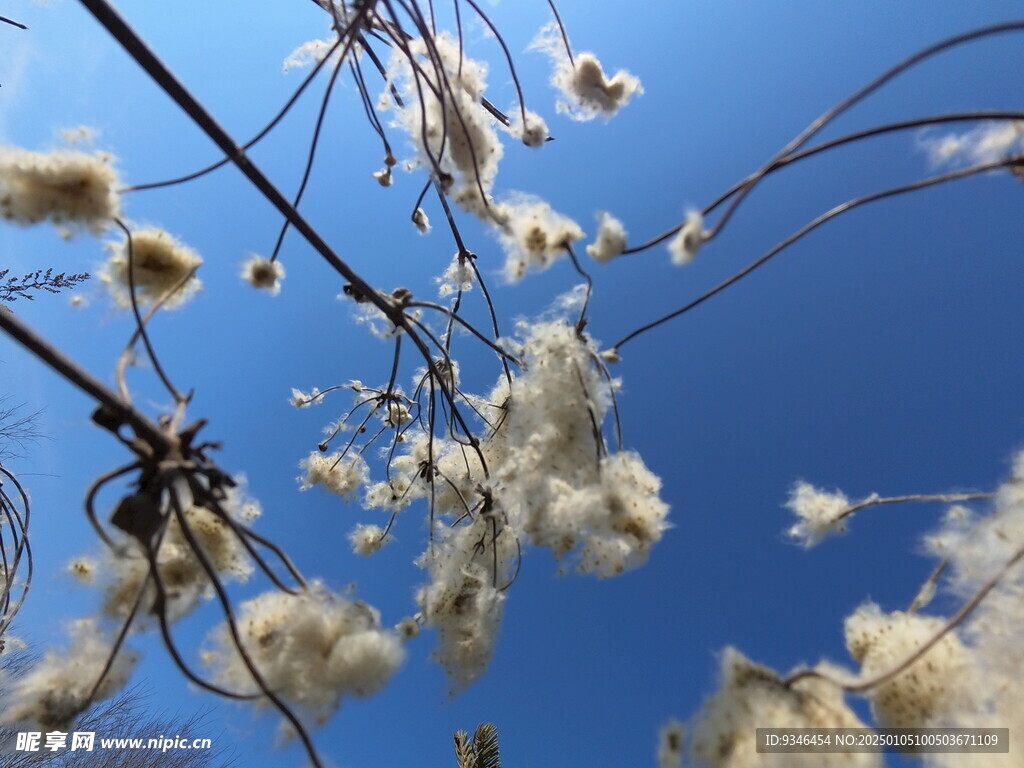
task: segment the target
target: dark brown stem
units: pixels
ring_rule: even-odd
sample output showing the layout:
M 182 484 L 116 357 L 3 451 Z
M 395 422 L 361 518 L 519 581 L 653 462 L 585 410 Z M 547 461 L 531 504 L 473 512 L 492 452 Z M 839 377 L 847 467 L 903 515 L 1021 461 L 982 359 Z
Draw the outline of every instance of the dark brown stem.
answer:
M 11 312 L 0 312 L 0 328 L 31 353 L 65 379 L 104 406 L 130 426 L 138 436 L 154 447 L 170 452 L 177 448 L 177 437 L 165 432 L 117 394 L 44 339 Z

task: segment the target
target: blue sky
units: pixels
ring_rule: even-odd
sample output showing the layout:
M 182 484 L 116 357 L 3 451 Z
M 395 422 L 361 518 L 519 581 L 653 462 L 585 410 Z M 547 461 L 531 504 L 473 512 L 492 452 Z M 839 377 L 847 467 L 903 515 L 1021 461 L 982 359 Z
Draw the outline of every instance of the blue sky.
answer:
M 382 694 L 367 701 L 348 701 L 315 739 L 334 766 L 450 765 L 452 732 L 489 720 L 498 725 L 507 765 L 653 765 L 656 729 L 670 716 L 689 717 L 713 688 L 716 652 L 728 644 L 780 670 L 824 657 L 847 663 L 841 619 L 868 597 L 890 610 L 905 607 L 933 566 L 918 543 L 943 512 L 938 505 L 883 507 L 860 514 L 850 533 L 807 552 L 785 541 L 787 490 L 798 477 L 858 497 L 993 488 L 1024 441 L 1019 381 L 1024 373 L 1024 270 L 1018 181 L 996 174 L 869 206 L 830 223 L 718 298 L 623 347 L 621 408 L 625 439 L 663 479 L 673 526 L 642 569 L 608 581 L 561 575 L 548 552 L 530 550 L 509 599 L 496 656 L 483 680 L 451 700 L 428 633 L 412 643 L 405 667 Z M 555 114 L 544 56 L 522 52 L 547 15 L 545 2 L 506 2 L 489 7 L 517 58 L 530 106 L 545 116 L 556 140 L 537 152 L 510 144 L 498 179 L 500 189 L 538 193 L 593 234 L 595 210 L 614 211 L 636 241 L 658 233 L 756 168 L 819 113 L 916 48 L 966 29 L 1012 18 L 1013 2 L 712 3 L 560 3 L 574 46 L 641 77 L 646 92 L 610 122 L 575 123 Z M 411 563 L 426 538 L 417 512 L 402 515 L 394 544 L 368 561 L 351 554 L 344 536 L 355 523 L 380 520 L 316 490 L 299 494 L 294 477 L 335 406 L 297 411 L 286 402 L 291 388 L 386 380 L 391 351 L 354 322 L 335 275 L 292 234 L 280 257 L 289 272 L 281 295 L 273 299 L 240 283 L 237 264 L 251 252 L 269 252 L 280 220 L 235 171 L 227 168 L 190 185 L 136 194 L 125 203 L 130 219 L 165 227 L 204 254 L 204 291 L 190 306 L 156 320 L 153 337 L 176 381 L 197 393 L 190 413 L 210 418 L 209 435 L 225 442 L 220 465 L 246 474 L 266 513 L 258 526 L 294 556 L 301 569 L 339 588 L 350 583 L 392 623 L 413 611 L 412 594 L 424 576 Z M 91 125 L 129 183 L 162 180 L 218 159 L 214 148 L 74 1 L 6 7 L 31 30 L 0 29 L 0 141 L 33 149 L 51 148 L 62 128 Z M 693 298 L 832 205 L 930 172 L 916 133 L 868 141 L 790 168 L 758 187 L 724 233 L 683 270 L 660 248 L 595 268 L 591 334 L 606 343 Z M 123 3 L 122 13 L 237 140 L 248 140 L 279 107 L 303 76 L 280 65 L 301 42 L 327 34 L 325 18 L 312 2 Z M 31 409 L 45 406 L 45 439 L 17 466 L 33 493 L 37 582 L 19 622 L 22 634 L 39 645 L 62 640 L 62 622 L 95 610 L 97 596 L 58 573 L 73 555 L 96 548 L 80 507 L 89 480 L 126 460 L 119 446 L 89 423 L 90 403 L 5 340 L 0 342 L 0 388 Z M 350 82 L 335 94 L 303 210 L 340 253 L 373 284 L 427 295 L 456 248 L 441 225 L 422 238 L 406 220 L 422 181 L 404 173 L 386 190 L 369 177 L 382 162 Z M 828 137 L 891 120 L 969 109 L 1013 109 L 1024 55 L 1017 34 L 950 52 L 907 74 L 826 130 Z M 83 289 L 90 306 L 73 310 L 62 295 L 17 305 L 20 315 L 107 382 L 132 326 L 92 282 Z M 502 322 L 537 313 L 578 280 L 566 262 L 513 286 L 500 284 L 502 254 L 496 240 L 465 216 L 459 222 L 492 287 Z M 105 256 L 96 239 L 0 227 L 0 268 L 94 270 Z M 252 156 L 287 194 L 297 186 L 322 87 L 319 81 Z M 269 753 L 274 719 L 222 703 L 211 717 L 246 765 L 298 765 L 295 748 Z M 143 641 L 146 658 L 137 675 L 168 709 L 190 712 L 216 703 L 189 688 L 154 642 Z M 470 35 L 474 55 L 491 60 L 494 102 L 507 106 L 514 94 L 495 45 L 476 29 Z M 166 404 L 145 369 L 131 375 L 138 402 L 154 412 Z M 459 341 L 479 363 L 464 362 L 483 390 L 497 375 L 484 351 Z M 197 644 L 216 617 L 203 610 L 180 625 L 183 644 Z

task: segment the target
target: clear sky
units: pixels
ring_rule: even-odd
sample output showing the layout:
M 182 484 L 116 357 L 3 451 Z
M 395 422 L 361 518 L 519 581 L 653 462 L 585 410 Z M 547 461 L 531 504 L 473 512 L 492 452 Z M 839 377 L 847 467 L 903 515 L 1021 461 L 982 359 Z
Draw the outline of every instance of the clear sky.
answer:
M 453 731 L 496 722 L 507 766 L 653 766 L 657 729 L 669 716 L 688 718 L 714 686 L 717 652 L 728 644 L 781 671 L 825 657 L 847 664 L 841 620 L 867 598 L 890 610 L 906 607 L 933 566 L 919 542 L 944 511 L 939 505 L 885 507 L 862 512 L 846 535 L 807 552 L 785 540 L 787 490 L 799 478 L 858 497 L 994 488 L 1024 441 L 1019 383 L 1024 375 L 1021 184 L 1007 174 L 984 176 L 863 208 L 826 225 L 719 298 L 623 347 L 621 413 L 625 441 L 663 478 L 673 526 L 641 569 L 607 581 L 558 572 L 550 553 L 529 549 L 508 600 L 496 657 L 481 681 L 451 700 L 428 633 L 410 644 L 406 665 L 381 695 L 347 702 L 314 739 L 333 766 L 451 765 Z M 530 107 L 545 116 L 555 140 L 536 152 L 509 142 L 498 188 L 539 194 L 593 235 L 596 210 L 614 211 L 636 241 L 657 234 L 758 167 L 818 114 L 912 51 L 957 32 L 1011 18 L 1020 4 L 868 0 L 854 4 L 810 2 L 560 2 L 574 46 L 641 77 L 646 92 L 609 122 L 575 123 L 555 113 L 546 57 L 524 50 L 549 15 L 542 0 L 503 1 L 488 6 L 517 59 Z M 236 275 L 243 258 L 271 250 L 281 221 L 234 169 L 226 168 L 192 184 L 132 195 L 125 205 L 131 220 L 163 226 L 202 253 L 204 290 L 190 305 L 155 321 L 153 337 L 177 383 L 197 392 L 189 413 L 210 418 L 209 437 L 224 440 L 221 466 L 244 473 L 265 511 L 257 527 L 290 552 L 303 572 L 341 588 L 350 583 L 392 623 L 411 613 L 425 531 L 418 507 L 401 515 L 394 544 L 367 561 L 352 554 L 345 537 L 354 524 L 382 519 L 317 490 L 298 492 L 297 468 L 341 403 L 296 412 L 288 403 L 289 389 L 387 379 L 391 350 L 355 323 L 337 277 L 292 233 L 281 254 L 289 275 L 276 299 L 250 289 Z M 218 159 L 216 151 L 75 1 L 5 4 L 29 31 L 0 26 L 0 142 L 36 150 L 57 146 L 61 128 L 92 126 L 129 184 L 169 178 Z M 591 334 L 606 343 L 698 295 L 834 204 L 932 172 L 918 133 L 905 132 L 831 153 L 774 175 L 753 193 L 725 232 L 684 269 L 673 267 L 663 246 L 594 269 Z M 99 597 L 59 572 L 71 557 L 98 549 L 81 508 L 90 479 L 126 461 L 124 450 L 88 422 L 92 404 L 4 339 L 0 341 L 0 391 L 44 412 L 46 439 L 15 465 L 33 494 L 37 580 L 17 629 L 35 645 L 61 642 L 63 622 L 94 611 Z M 300 83 L 303 71 L 282 72 L 282 61 L 301 43 L 328 34 L 325 16 L 312 2 L 122 2 L 121 12 L 238 141 L 254 135 Z M 401 172 L 386 190 L 370 178 L 382 161 L 351 83 L 335 92 L 302 210 L 343 256 L 373 284 L 428 296 L 456 247 L 443 226 L 421 237 L 407 220 L 423 179 Z M 958 110 L 1018 108 L 1023 38 L 1011 34 L 947 53 L 900 78 L 826 130 L 829 137 L 884 122 Z M 270 751 L 276 720 L 191 690 L 153 640 L 140 642 L 147 655 L 136 676 L 166 709 L 189 712 L 212 706 L 211 737 L 235 746 L 242 766 L 299 765 L 299 750 Z M 108 383 L 132 325 L 93 281 L 80 290 L 89 306 L 73 309 L 64 295 L 16 305 L 21 316 Z M 501 246 L 465 215 L 459 221 L 492 289 L 502 322 L 536 314 L 579 280 L 565 261 L 514 286 L 501 283 Z M 0 226 L 0 269 L 94 271 L 105 257 L 100 241 L 84 235 L 65 243 L 49 227 L 30 231 Z M 252 156 L 288 195 L 297 188 L 323 86 L 320 80 Z M 497 45 L 476 26 L 469 33 L 472 55 L 492 61 L 493 101 L 506 107 L 514 94 Z M 491 356 L 462 339 L 468 374 L 483 390 L 497 375 Z M 130 373 L 139 403 L 155 413 L 166 403 L 146 369 Z M 180 625 L 181 644 L 196 646 L 217 616 L 203 609 Z M 437 226 L 443 215 L 428 198 L 427 212 Z M 260 583 L 236 591 L 241 598 L 267 588 Z M 412 152 L 397 132 L 395 150 Z

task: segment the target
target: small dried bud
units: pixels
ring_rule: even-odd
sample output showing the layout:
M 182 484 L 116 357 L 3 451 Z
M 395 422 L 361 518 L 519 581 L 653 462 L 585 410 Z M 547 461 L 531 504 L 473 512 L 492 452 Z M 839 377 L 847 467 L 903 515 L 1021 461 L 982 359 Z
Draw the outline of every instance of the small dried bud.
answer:
M 419 633 L 419 625 L 415 618 L 411 617 L 406 617 L 395 627 L 401 637 L 406 640 L 416 637 Z

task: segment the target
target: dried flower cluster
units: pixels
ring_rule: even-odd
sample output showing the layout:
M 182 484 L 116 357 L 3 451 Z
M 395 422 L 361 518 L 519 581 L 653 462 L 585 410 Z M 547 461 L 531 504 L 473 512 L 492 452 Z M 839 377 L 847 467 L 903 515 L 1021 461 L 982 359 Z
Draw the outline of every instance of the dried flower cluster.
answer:
M 388 480 L 367 485 L 365 506 L 395 513 L 418 499 L 429 499 L 435 520 L 463 521 L 463 525 L 437 524 L 432 545 L 419 561 L 431 580 L 416 596 L 425 625 L 439 629 L 438 658 L 445 666 L 457 690 L 481 674 L 492 653 L 502 615 L 504 591 L 512 580 L 525 542 L 550 549 L 561 560 L 582 572 L 608 578 L 643 564 L 667 527 L 668 506 L 659 497 L 661 482 L 632 451 L 610 452 L 600 431 L 616 385 L 603 371 L 594 344 L 563 319 L 552 319 L 521 325 L 521 342 L 504 342 L 515 347 L 524 370 L 510 381 L 502 377 L 487 398 L 465 396 L 485 424 L 485 436 L 473 448 L 455 438 L 428 434 L 407 418 L 385 420 L 386 428 L 402 430 L 395 449 L 388 448 Z M 312 453 L 303 465 L 310 470 L 303 486 L 319 482 L 345 495 L 368 480 L 363 461 Z M 378 549 L 384 533 L 379 526 L 359 526 L 350 537 L 357 553 L 370 554 Z M 458 367 L 445 365 L 448 390 L 459 387 Z M 424 368 L 418 375 L 419 387 L 432 376 Z M 578 309 L 578 295 L 564 307 Z M 387 411 L 382 402 L 377 404 L 378 413 Z
M 408 51 L 396 49 L 391 57 L 390 76 L 397 84 L 404 104 L 400 108 L 386 92 L 382 100 L 395 109 L 397 124 L 404 129 L 417 152 L 418 162 L 438 178 L 451 196 L 463 209 L 485 218 L 489 217 L 490 195 L 504 150 L 491 116 L 482 106 L 481 100 L 486 89 L 487 66 L 466 56 L 457 41 L 446 33 L 440 33 L 428 41 L 421 38 L 408 42 Z M 427 66 L 413 66 L 416 61 L 430 62 Z

